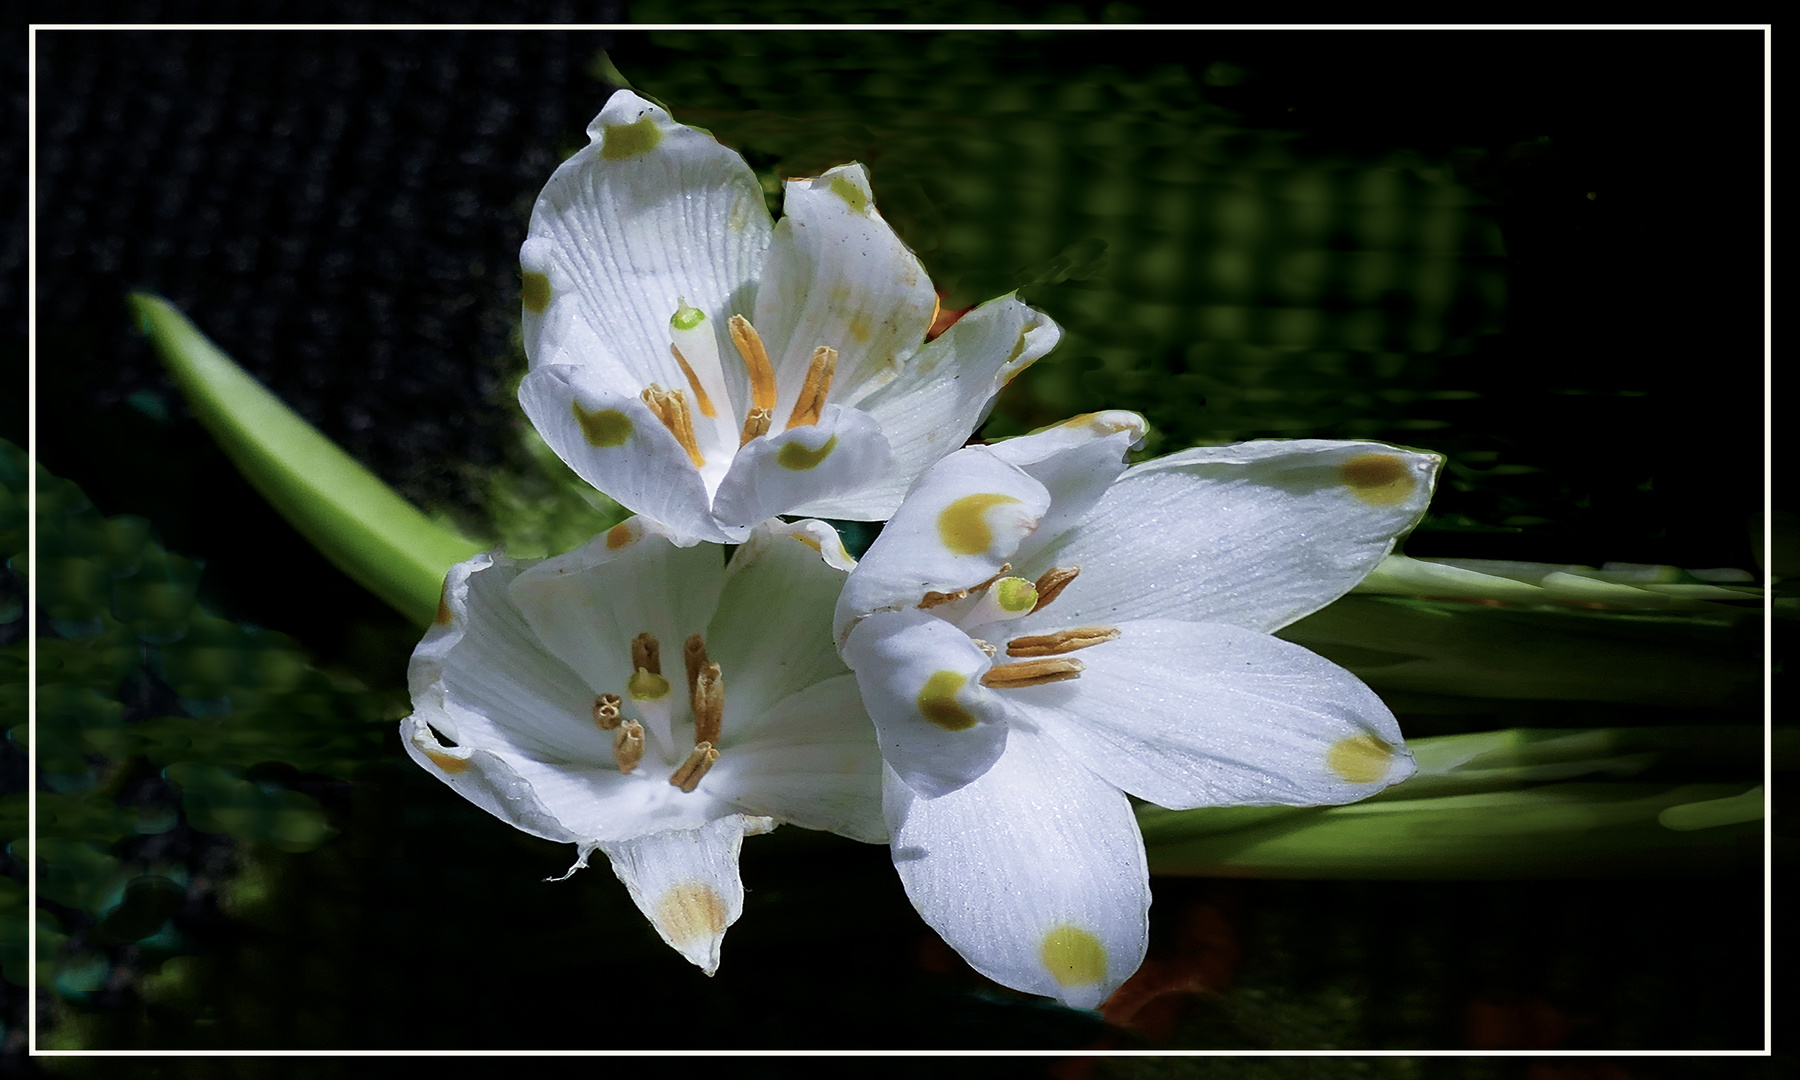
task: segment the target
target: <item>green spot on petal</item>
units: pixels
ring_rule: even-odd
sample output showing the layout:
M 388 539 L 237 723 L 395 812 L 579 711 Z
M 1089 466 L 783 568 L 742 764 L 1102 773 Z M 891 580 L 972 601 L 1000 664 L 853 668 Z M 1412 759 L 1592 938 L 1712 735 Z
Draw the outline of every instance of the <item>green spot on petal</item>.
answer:
M 633 123 L 620 125 L 605 124 L 601 152 L 603 159 L 611 161 L 622 160 L 648 153 L 659 145 L 662 135 L 650 114 L 646 114 Z
M 978 717 L 962 706 L 956 699 L 956 694 L 968 681 L 966 676 L 954 671 L 942 670 L 933 674 L 917 697 L 919 712 L 930 722 L 949 731 L 966 730 L 978 724 Z
M 578 401 L 571 404 L 573 413 L 581 427 L 586 441 L 594 447 L 616 447 L 625 443 L 633 431 L 632 420 L 623 412 L 616 409 L 607 409 L 590 412 L 582 408 Z
M 975 555 L 987 552 L 994 542 L 993 531 L 985 519 L 986 511 L 996 505 L 1020 502 L 1016 497 L 997 493 L 976 493 L 956 499 L 940 512 L 938 519 L 938 529 L 941 541 L 953 553 L 963 555 Z
M 1327 765 L 1346 782 L 1361 784 L 1375 782 L 1387 775 L 1393 755 L 1392 749 L 1387 743 L 1370 735 L 1364 734 L 1341 739 L 1332 744 L 1326 755 Z
M 1107 959 L 1105 948 L 1096 936 L 1086 930 L 1070 925 L 1063 925 L 1054 928 L 1045 935 L 1040 948 L 1040 957 L 1045 967 L 1058 984 L 1065 987 L 1090 985 L 1101 981 L 1106 977 Z
M 551 287 L 548 275 L 540 272 L 524 271 L 522 277 L 522 301 L 525 309 L 534 314 L 542 314 L 549 305 L 551 297 Z
M 693 329 L 705 321 L 706 317 L 703 311 L 697 308 L 687 305 L 684 298 L 678 298 L 678 308 L 676 312 L 671 318 L 671 326 L 675 329 L 684 331 Z
M 844 174 L 839 174 L 831 178 L 829 189 L 845 201 L 856 213 L 866 213 L 869 205 L 869 197 Z
M 667 677 L 639 668 L 628 678 L 627 685 L 628 694 L 635 700 L 654 700 L 666 697 L 671 693 L 671 685 Z
M 1005 577 L 995 584 L 992 594 L 1000 608 L 1007 613 L 1016 614 L 1029 611 L 1037 604 L 1038 594 L 1034 582 L 1018 577 Z
M 805 471 L 815 468 L 825 460 L 834 450 L 838 437 L 834 435 L 816 450 L 809 449 L 797 441 L 785 443 L 777 454 L 777 461 L 782 467 L 795 471 Z

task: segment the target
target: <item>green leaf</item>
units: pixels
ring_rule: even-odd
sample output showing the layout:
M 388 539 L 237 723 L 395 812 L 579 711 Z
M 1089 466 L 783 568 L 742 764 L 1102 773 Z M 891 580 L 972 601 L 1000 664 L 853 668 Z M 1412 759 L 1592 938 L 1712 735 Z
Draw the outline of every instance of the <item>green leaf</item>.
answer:
M 146 294 L 132 294 L 128 300 L 144 331 L 171 370 L 197 416 L 253 486 L 331 562 L 396 609 L 423 626 L 436 615 L 442 581 L 449 567 L 477 553 L 478 544 L 432 521 L 302 419 L 228 357 L 166 300 Z

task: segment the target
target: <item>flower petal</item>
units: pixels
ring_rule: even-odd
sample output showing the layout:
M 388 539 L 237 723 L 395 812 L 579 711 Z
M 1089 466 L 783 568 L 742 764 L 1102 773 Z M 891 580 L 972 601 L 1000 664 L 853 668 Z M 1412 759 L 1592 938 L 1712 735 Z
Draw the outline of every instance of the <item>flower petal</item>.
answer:
M 1263 441 L 1189 450 L 1130 468 L 1075 528 L 1053 543 L 1040 561 L 1082 566 L 1082 573 L 1054 604 L 1021 622 L 1021 627 L 1171 617 L 1273 631 L 1319 609 L 1346 593 L 1392 551 L 1397 537 L 1420 519 L 1429 500 L 1442 458 L 1375 442 Z
M 1007 741 L 1007 715 L 1002 698 L 979 682 L 991 665 L 989 659 L 962 630 L 924 611 L 876 612 L 856 625 L 843 649 L 844 657 L 854 671 L 868 715 L 873 720 L 881 754 L 903 781 L 925 798 L 937 798 L 982 776 L 1002 754 Z
M 509 586 L 526 567 L 502 556 L 483 554 L 450 569 L 438 616 L 409 663 L 408 676 L 415 712 L 458 746 L 515 752 L 546 759 L 600 762 L 608 759 L 610 744 L 569 718 L 586 715 L 594 690 L 566 661 L 543 647 L 509 597 Z
M 778 703 L 812 685 L 848 674 L 829 634 L 829 615 L 845 580 L 847 556 L 835 531 L 822 522 L 774 523 L 760 525 L 732 555 L 716 611 L 705 631 L 710 660 L 720 663 L 726 690 L 726 735 L 735 745 L 775 716 Z M 858 709 L 845 723 L 868 726 Z
M 935 294 L 923 266 L 876 211 L 866 172 L 860 164 L 832 168 L 817 178 L 787 181 L 782 219 L 775 227 L 756 303 L 754 323 L 768 347 L 780 391 L 775 417 L 783 421 L 792 409 L 815 347 L 828 346 L 839 351 L 832 401 L 852 401 L 864 387 L 891 379 L 922 343 L 936 308 Z
M 1149 427 L 1141 415 L 1119 409 L 1082 415 L 1022 437 L 1007 439 L 988 446 L 995 456 L 1015 466 L 1045 485 L 1052 498 L 1051 507 L 1042 517 L 1035 533 L 1020 545 L 1014 559 L 1019 565 L 1034 564 L 1036 555 L 1077 524 L 1126 470 L 1126 454 L 1141 443 Z
M 894 862 L 910 900 L 926 921 L 979 972 L 1013 988 L 1055 998 L 1072 1007 L 1096 1008 L 1141 964 L 1147 945 L 1150 892 L 1143 844 L 1127 798 L 1048 739 L 1023 727 L 1014 729 L 1005 754 L 985 775 L 962 789 L 937 799 L 920 799 L 890 770 L 884 789 Z
M 748 736 L 734 739 L 704 781 L 710 791 L 748 811 L 805 828 L 824 830 L 864 842 L 887 843 L 888 835 L 881 808 L 881 754 L 854 677 L 847 673 L 810 686 L 775 703 Z
M 539 798 L 534 788 L 500 755 L 478 747 L 444 745 L 432 729 L 433 716 L 429 710 L 419 710 L 401 721 L 402 743 L 408 755 L 427 772 L 441 780 L 467 800 L 522 831 L 552 841 L 581 843 L 586 837 L 566 825 L 557 814 Z
M 710 976 L 717 971 L 724 932 L 742 913 L 744 891 L 738 868 L 743 837 L 769 831 L 775 824 L 768 819 L 735 813 L 694 830 L 657 832 L 629 841 L 600 845 L 637 906 L 649 919 L 663 940 Z
M 721 550 L 709 545 L 678 547 L 645 518 L 633 518 L 616 526 L 573 551 L 540 562 L 523 571 L 510 586 L 510 599 L 530 628 L 530 634 L 582 678 L 582 688 L 590 700 L 580 710 L 584 716 L 595 692 L 623 693 L 632 668 L 629 644 L 639 633 L 651 633 L 660 643 L 665 663 L 678 665 L 684 638 L 707 627 L 719 603 L 726 576 Z
M 836 495 L 852 492 L 887 475 L 890 468 L 889 446 L 875 421 L 861 411 L 827 404 L 818 423 L 755 439 L 739 449 L 713 500 L 713 512 L 726 529 L 747 527 L 781 514 L 810 514 L 813 506 Z
M 546 442 L 576 474 L 629 509 L 666 525 L 681 544 L 703 541 L 733 543 L 741 541 L 749 528 L 722 527 L 713 517 L 705 485 L 685 449 L 638 396 L 614 393 L 601 377 L 584 367 L 562 364 L 536 368 L 523 378 L 519 392 L 521 407 Z
M 833 632 L 841 647 L 855 620 L 875 610 L 912 610 L 931 592 L 947 593 L 970 588 L 995 576 L 1030 534 L 1052 502 L 1044 485 L 1000 459 L 986 447 L 972 447 L 946 457 L 925 472 L 852 573 L 839 600 Z
M 983 419 L 1006 380 L 1054 346 L 1062 332 L 1050 318 L 1008 295 L 990 301 L 969 312 L 908 360 L 896 378 L 858 400 L 845 399 L 875 417 L 894 450 L 893 470 L 887 480 L 816 511 L 822 516 L 851 520 L 876 520 L 891 517 L 912 481 L 932 462 L 962 447 Z
M 675 390 L 687 384 L 670 352 L 669 320 L 682 297 L 722 327 L 727 316 L 750 306 L 772 228 L 759 183 L 743 159 L 705 133 L 675 123 L 665 110 L 623 89 L 612 96 L 587 130 L 591 143 L 559 166 L 537 199 L 520 259 L 525 273 L 523 339 L 532 368 L 555 364 L 591 365 L 613 392 L 632 397 L 653 381 Z
M 1078 679 L 1010 690 L 1008 703 L 1100 776 L 1138 797 L 1171 809 L 1232 805 L 1334 805 L 1362 799 L 1412 774 L 1415 766 L 1396 721 L 1381 699 L 1350 673 L 1303 648 L 1259 632 L 1223 625 L 1146 619 L 1118 624 L 1119 638 L 1078 651 L 1085 668 Z

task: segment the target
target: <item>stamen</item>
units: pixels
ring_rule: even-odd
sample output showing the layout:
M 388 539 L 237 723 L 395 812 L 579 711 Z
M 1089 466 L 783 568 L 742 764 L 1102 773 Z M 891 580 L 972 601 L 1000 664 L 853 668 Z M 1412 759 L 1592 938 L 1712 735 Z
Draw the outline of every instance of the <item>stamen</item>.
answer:
M 636 635 L 631 643 L 632 666 L 634 670 L 642 670 L 657 675 L 661 674 L 659 642 L 655 636 L 647 631 Z
M 700 669 L 708 662 L 703 635 L 694 633 L 684 641 L 684 664 L 686 676 L 686 681 L 691 703 L 695 698 L 696 682 Z
M 772 413 L 777 399 L 775 376 L 762 340 L 750 322 L 741 315 L 733 315 L 728 322 L 731 338 L 746 365 L 752 394 L 752 405 Z
M 754 406 L 749 409 L 740 439 L 740 447 L 757 438 L 767 434 L 772 424 L 772 410 Z
M 1004 689 L 1031 686 L 1077 678 L 1085 667 L 1078 659 L 1043 658 L 995 666 L 979 679 L 983 685 L 991 688 Z
M 1087 626 L 1041 635 L 1023 636 L 1012 640 L 1007 646 L 1007 655 L 1015 657 L 1036 657 L 1057 655 L 1093 646 L 1119 638 L 1121 632 L 1117 627 Z
M 1033 614 L 1050 603 L 1076 578 L 1080 571 L 1080 566 L 1072 567 L 1054 567 L 1043 574 L 1035 583 L 1038 599 L 1032 610 Z
M 615 694 L 607 693 L 596 696 L 592 709 L 592 717 L 597 726 L 603 730 L 612 730 L 621 724 L 621 698 Z
M 615 734 L 613 750 L 617 764 L 621 773 L 629 773 L 641 762 L 644 752 L 644 729 L 637 721 L 624 721 Z
M 998 652 L 997 647 L 983 639 L 971 637 L 970 639 L 977 647 L 981 649 L 988 658 L 993 658 Z
M 674 359 L 676 360 L 694 393 L 696 405 L 703 416 L 711 418 L 716 415 L 715 407 L 688 361 L 672 341 L 670 347 Z
M 691 416 L 684 394 L 680 390 L 668 391 L 653 383 L 639 395 L 648 407 L 671 432 L 685 451 L 696 468 L 705 467 L 705 458 L 698 447 Z
M 724 701 L 724 692 L 720 665 L 715 662 L 708 662 L 698 671 L 692 697 L 695 727 L 695 745 L 716 745 L 720 739 Z
M 706 741 L 697 744 L 686 760 L 670 777 L 670 784 L 679 788 L 685 793 L 690 793 L 695 790 L 699 782 L 719 758 L 719 751 Z
M 919 609 L 926 610 L 961 600 L 974 593 L 986 589 L 1007 574 L 1011 568 L 1011 563 L 1006 563 L 990 578 L 964 589 L 948 592 L 928 591 L 918 605 Z
M 819 422 L 834 375 L 837 351 L 827 346 L 819 346 L 814 351 L 805 380 L 787 425 L 788 428 L 813 425 Z

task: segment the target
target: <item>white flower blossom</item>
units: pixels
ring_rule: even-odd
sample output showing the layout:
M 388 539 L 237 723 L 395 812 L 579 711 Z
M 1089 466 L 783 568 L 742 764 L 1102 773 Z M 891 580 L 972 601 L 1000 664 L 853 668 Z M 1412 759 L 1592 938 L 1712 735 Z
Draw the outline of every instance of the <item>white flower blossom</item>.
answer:
M 783 220 L 773 225 L 754 173 L 739 155 L 630 91 L 618 91 L 588 128 L 590 143 L 558 168 L 537 200 L 523 251 L 523 339 L 531 367 L 519 390 L 523 409 L 550 446 L 577 474 L 628 508 L 661 523 L 678 542 L 740 542 L 754 524 L 781 514 L 875 521 L 889 516 L 918 472 L 964 443 L 1007 381 L 1053 346 L 1061 332 L 1049 319 L 1008 295 L 981 305 L 927 344 L 938 301 L 923 267 L 876 211 L 865 169 L 856 163 L 785 183 Z
M 1125 469 L 1123 455 L 1145 432 L 1140 416 L 1119 412 L 1087 415 L 1034 435 L 959 451 L 927 469 L 847 582 L 837 608 L 834 631 L 879 734 L 893 859 L 915 908 L 978 970 L 1002 983 L 1081 1007 L 1097 1007 L 1143 960 L 1150 898 L 1144 848 L 1126 793 L 1165 807 L 1339 804 L 1363 798 L 1407 777 L 1415 767 L 1391 711 L 1349 672 L 1271 633 L 1341 596 L 1377 565 L 1425 510 L 1441 460 L 1436 456 L 1365 442 L 1271 441 L 1193 449 Z
M 718 545 L 676 546 L 654 523 L 635 517 L 569 554 L 537 562 L 515 562 L 497 553 L 476 557 L 451 569 L 436 622 L 416 649 L 408 672 L 414 710 L 402 723 L 403 742 L 412 759 L 470 801 L 529 834 L 579 845 L 575 871 L 600 849 L 663 939 L 710 974 L 717 968 L 722 935 L 743 909 L 737 856 L 743 839 L 785 822 L 878 843 L 887 838 L 879 807 L 879 755 L 852 676 L 839 661 L 830 638 L 831 609 L 851 562 L 832 528 L 816 521 L 758 527 L 727 564 Z

